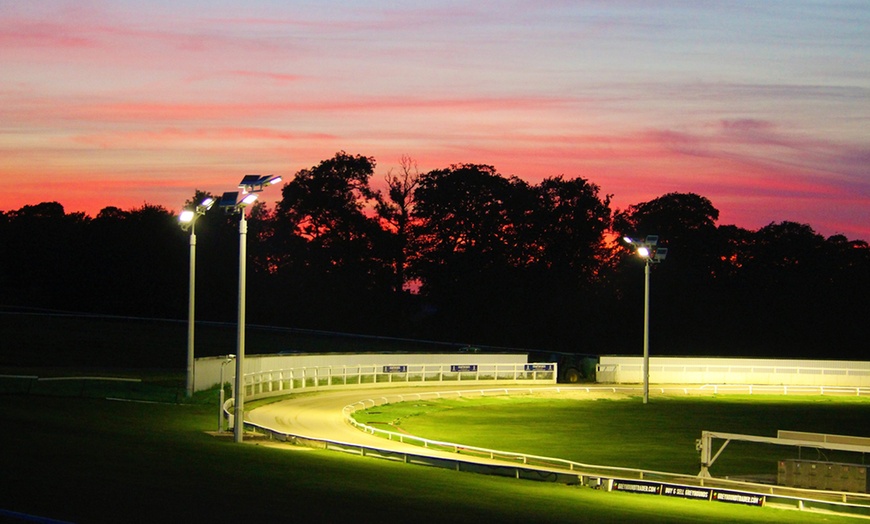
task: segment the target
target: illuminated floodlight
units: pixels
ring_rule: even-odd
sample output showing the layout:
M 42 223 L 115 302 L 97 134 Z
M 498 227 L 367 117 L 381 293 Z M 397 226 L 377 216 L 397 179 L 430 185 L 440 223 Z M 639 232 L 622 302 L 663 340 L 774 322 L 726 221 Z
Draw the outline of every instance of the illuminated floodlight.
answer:
M 239 212 L 245 207 L 254 203 L 257 199 L 258 195 L 254 193 L 249 193 L 247 194 L 236 191 L 224 192 L 218 204 L 228 214 L 234 214 Z
M 644 259 L 645 270 L 644 287 L 644 324 L 643 357 L 643 403 L 647 405 L 649 396 L 649 296 L 650 274 L 650 263 L 656 264 L 661 262 L 667 257 L 668 249 L 664 247 L 657 247 L 659 237 L 656 235 L 647 235 L 643 241 L 636 241 L 628 236 L 624 236 L 623 240 L 627 243 L 635 247 L 637 254 Z
M 192 228 L 198 218 L 206 213 L 214 205 L 215 201 L 212 197 L 206 197 L 200 204 L 196 205 L 194 209 L 186 209 L 181 212 L 179 216 L 179 221 L 183 230 L 187 231 L 188 229 Z
M 190 230 L 189 279 L 188 329 L 188 343 L 186 392 L 188 397 L 193 396 L 194 384 L 194 328 L 195 306 L 195 258 L 196 245 L 195 224 L 198 218 L 204 215 L 216 203 L 213 198 L 207 197 L 193 209 L 187 209 L 182 211 L 179 216 L 179 221 L 184 231 Z
M 236 374 L 234 382 L 234 408 L 233 423 L 234 441 L 238 443 L 243 442 L 244 424 L 244 401 L 245 397 L 244 386 L 245 329 L 246 283 L 246 247 L 247 225 L 245 214 L 245 207 L 254 203 L 258 197 L 257 193 L 261 191 L 267 186 L 277 184 L 283 179 L 279 176 L 269 175 L 245 175 L 237 187 L 242 191 L 227 192 L 222 195 L 220 205 L 229 213 L 239 213 L 240 217 L 239 228 L 239 282 L 237 331 Z

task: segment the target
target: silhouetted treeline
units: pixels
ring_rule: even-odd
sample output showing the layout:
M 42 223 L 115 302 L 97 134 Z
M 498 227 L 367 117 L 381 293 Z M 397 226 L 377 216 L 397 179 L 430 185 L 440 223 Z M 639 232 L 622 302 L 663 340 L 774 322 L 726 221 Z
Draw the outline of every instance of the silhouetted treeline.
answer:
M 256 205 L 248 209 L 248 321 L 252 323 L 493 345 L 595 353 L 639 353 L 642 347 L 644 262 L 618 239 L 656 234 L 669 251 L 666 261 L 651 268 L 651 353 L 661 355 L 763 356 L 867 359 L 865 338 L 870 290 L 870 249 L 865 241 L 820 236 L 807 224 L 775 222 L 756 231 L 718 224 L 718 210 L 704 196 L 676 192 L 622 209 L 611 209 L 611 199 L 585 178 L 552 177 L 536 185 L 498 173 L 493 166 L 462 164 L 419 174 L 410 158 L 404 158 L 400 170 L 386 174 L 387 192 L 373 190 L 375 159 L 343 152 L 291 177 L 274 209 Z M 128 211 L 108 206 L 95 217 L 66 212 L 54 201 L 0 213 L 0 305 L 184 319 L 187 308 L 189 233 L 181 230 L 175 213 L 152 204 Z M 197 319 L 235 321 L 238 283 L 238 218 L 214 207 L 197 222 Z M 197 190 L 187 205 L 200 201 L 207 194 Z

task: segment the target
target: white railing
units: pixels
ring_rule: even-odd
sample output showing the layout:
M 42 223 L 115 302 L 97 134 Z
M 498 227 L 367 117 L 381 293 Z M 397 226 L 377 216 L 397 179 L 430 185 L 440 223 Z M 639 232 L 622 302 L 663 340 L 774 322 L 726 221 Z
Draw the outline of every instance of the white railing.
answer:
M 809 386 L 799 385 L 795 386 L 783 385 L 733 384 L 708 384 L 699 387 L 699 390 L 705 390 L 714 394 L 728 394 L 787 395 L 794 395 L 865 396 L 870 395 L 870 387 L 823 386 Z
M 342 411 L 345 421 L 363 432 L 400 442 L 415 445 L 426 449 L 459 453 L 471 457 L 477 457 L 495 460 L 502 460 L 525 465 L 572 471 L 617 473 L 634 478 L 640 479 L 658 476 L 671 478 L 692 476 L 630 468 L 593 465 L 557 458 L 483 448 L 462 444 L 429 439 L 373 427 L 357 421 L 353 416 L 354 412 L 382 405 L 415 400 L 436 399 L 455 397 L 476 397 L 514 395 L 523 395 L 537 393 L 559 393 L 565 391 L 583 391 L 587 393 L 604 389 L 610 392 L 611 388 L 570 388 L 557 388 L 537 388 L 533 389 L 513 388 L 478 390 L 427 392 L 381 396 L 362 400 L 344 407 Z
M 520 388 L 435 392 L 425 392 L 389 395 L 364 399 L 344 407 L 342 411 L 345 421 L 360 430 L 370 434 L 431 449 L 435 449 L 493 459 L 499 459 L 569 470 L 600 471 L 630 473 L 631 478 L 643 479 L 651 477 L 681 477 L 685 475 L 631 468 L 613 467 L 585 464 L 562 459 L 487 449 L 455 443 L 432 440 L 370 426 L 357 421 L 353 416 L 354 412 L 382 405 L 415 400 L 476 396 L 478 397 L 536 393 L 590 392 L 635 393 L 635 388 L 593 386 L 589 387 L 561 387 L 526 389 Z M 737 386 L 706 385 L 699 387 L 685 387 L 679 386 L 655 388 L 662 394 L 696 394 L 723 393 L 738 394 L 742 393 L 767 395 L 778 394 L 861 396 L 870 394 L 870 388 L 796 387 L 761 387 L 750 385 Z
M 245 399 L 255 399 L 301 392 L 343 388 L 358 389 L 362 388 L 419 385 L 434 385 L 465 383 L 508 384 L 527 384 L 544 385 L 556 383 L 557 367 L 552 363 L 489 363 L 485 364 L 403 364 L 387 365 L 375 364 L 307 367 L 247 373 L 244 377 Z
M 806 361 L 778 361 L 774 359 L 706 358 L 651 357 L 649 367 L 649 381 L 654 384 L 740 384 L 814 386 L 870 387 L 870 362 Z M 639 383 L 643 381 L 642 357 L 609 357 L 603 356 L 597 367 L 596 380 L 601 383 Z

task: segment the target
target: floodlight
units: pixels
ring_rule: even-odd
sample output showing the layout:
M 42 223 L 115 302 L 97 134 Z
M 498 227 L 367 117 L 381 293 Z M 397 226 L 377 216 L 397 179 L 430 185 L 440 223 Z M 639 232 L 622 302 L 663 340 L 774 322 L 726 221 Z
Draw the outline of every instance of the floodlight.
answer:
M 215 198 L 207 197 L 192 209 L 183 210 L 178 217 L 184 231 L 190 231 L 190 251 L 188 322 L 188 352 L 186 393 L 188 397 L 192 396 L 194 391 L 194 327 L 195 305 L 195 253 L 196 245 L 195 224 L 198 218 L 206 213 L 215 204 Z
M 240 217 L 239 228 L 239 283 L 237 337 L 237 350 L 235 360 L 236 373 L 234 387 L 234 405 L 233 410 L 234 430 L 234 441 L 238 443 L 243 442 L 244 424 L 244 400 L 245 396 L 244 387 L 245 325 L 246 284 L 246 247 L 247 225 L 245 214 L 245 207 L 254 203 L 258 197 L 256 193 L 262 191 L 267 186 L 278 183 L 282 180 L 280 176 L 251 174 L 244 176 L 238 186 L 241 191 L 241 199 L 239 191 L 223 193 L 220 204 L 228 213 L 239 213 Z M 224 363 L 231 361 L 229 357 Z
M 206 197 L 197 208 L 201 208 L 205 211 L 206 211 L 212 208 L 215 203 L 215 199 L 211 197 Z
M 637 254 L 645 260 L 644 299 L 644 317 L 643 376 L 643 403 L 647 405 L 649 396 L 649 297 L 650 263 L 661 263 L 667 256 L 668 249 L 663 247 L 657 247 L 658 239 L 658 235 L 647 235 L 643 241 L 636 241 L 628 236 L 624 236 L 623 240 L 636 248 Z

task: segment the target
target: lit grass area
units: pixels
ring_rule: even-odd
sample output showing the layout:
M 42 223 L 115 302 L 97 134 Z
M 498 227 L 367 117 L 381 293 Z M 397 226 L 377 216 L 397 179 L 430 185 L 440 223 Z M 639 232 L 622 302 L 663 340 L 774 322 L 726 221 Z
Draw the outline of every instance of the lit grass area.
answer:
M 110 401 L 101 399 L 9 394 L 2 397 L 5 430 L 0 431 L 0 509 L 75 522 L 371 522 L 375 521 L 545 523 L 570 522 L 773 522 L 850 522 L 844 518 L 777 510 L 610 493 L 585 488 L 464 473 L 310 449 L 244 444 L 206 434 L 216 425 L 216 400 L 204 393 L 188 404 L 162 404 Z
M 616 466 L 695 475 L 700 469 L 699 454 L 695 449 L 695 442 L 704 430 L 775 437 L 778 429 L 869 436 L 870 428 L 865 422 L 870 414 L 870 398 L 821 396 L 815 397 L 757 396 L 655 397 L 646 406 L 636 397 L 566 395 L 557 397 L 509 396 L 412 401 L 375 407 L 355 414 L 357 420 L 385 429 L 405 432 L 416 436 L 486 448 L 566 459 L 589 464 Z M 734 441 L 711 468 L 713 476 L 775 475 L 777 459 L 798 458 L 799 450 L 787 447 Z M 799 452 L 804 459 L 863 463 L 866 459 L 859 454 L 804 449 Z

